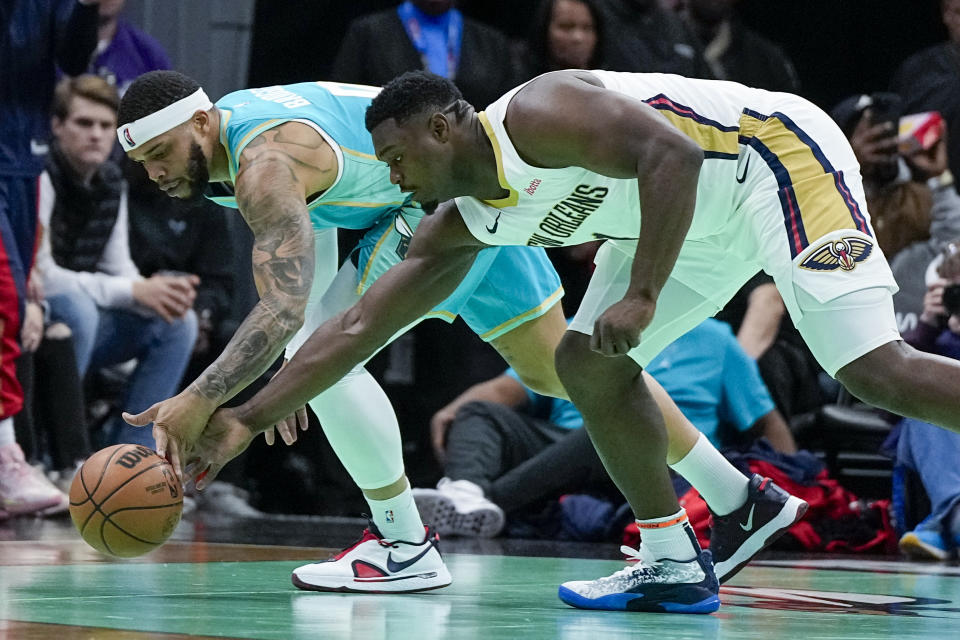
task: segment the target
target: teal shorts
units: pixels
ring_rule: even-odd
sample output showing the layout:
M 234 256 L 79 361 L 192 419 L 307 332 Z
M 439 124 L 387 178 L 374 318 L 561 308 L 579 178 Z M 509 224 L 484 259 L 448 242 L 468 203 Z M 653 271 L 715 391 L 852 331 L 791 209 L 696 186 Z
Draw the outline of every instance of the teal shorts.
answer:
M 472 268 L 453 294 L 427 315 L 451 322 L 459 315 L 474 332 L 485 341 L 491 341 L 522 324 L 546 313 L 564 294 L 558 275 L 542 248 L 511 246 L 485 248 L 480 252 Z M 414 230 L 424 214 L 417 208 L 405 208 L 396 215 L 386 218 L 366 233 L 353 252 L 358 271 L 358 294 L 362 294 L 376 279 L 405 256 Z

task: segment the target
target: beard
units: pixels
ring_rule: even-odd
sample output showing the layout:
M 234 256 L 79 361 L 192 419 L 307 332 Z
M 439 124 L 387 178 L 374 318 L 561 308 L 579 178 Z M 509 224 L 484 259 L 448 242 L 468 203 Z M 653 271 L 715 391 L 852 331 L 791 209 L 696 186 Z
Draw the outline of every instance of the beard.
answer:
M 207 186 L 209 183 L 209 174 L 206 157 L 204 155 L 201 148 L 196 142 L 192 142 L 189 153 L 186 178 L 189 184 L 190 192 L 181 199 L 189 201 L 196 201 L 202 199 Z

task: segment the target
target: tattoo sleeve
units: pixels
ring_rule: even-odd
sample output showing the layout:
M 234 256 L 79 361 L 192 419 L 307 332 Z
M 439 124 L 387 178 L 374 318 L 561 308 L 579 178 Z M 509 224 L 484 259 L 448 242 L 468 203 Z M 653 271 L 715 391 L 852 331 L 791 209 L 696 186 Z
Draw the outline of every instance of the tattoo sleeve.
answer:
M 315 263 L 313 232 L 304 196 L 310 187 L 302 182 L 310 155 L 304 145 L 283 143 L 281 131 L 269 131 L 270 137 L 259 136 L 241 154 L 241 167 L 237 177 L 237 199 L 240 210 L 254 234 L 253 272 L 260 299 L 242 323 L 222 353 L 191 386 L 202 397 L 222 404 L 258 377 L 274 362 L 290 339 L 302 325 L 304 311 L 311 288 Z

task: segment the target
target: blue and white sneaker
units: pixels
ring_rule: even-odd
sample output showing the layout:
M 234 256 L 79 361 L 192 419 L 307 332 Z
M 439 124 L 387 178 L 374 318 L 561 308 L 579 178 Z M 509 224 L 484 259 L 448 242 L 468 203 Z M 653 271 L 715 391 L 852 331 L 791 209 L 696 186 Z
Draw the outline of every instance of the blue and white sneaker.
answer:
M 415 542 L 385 539 L 371 521 L 369 526 L 357 542 L 324 562 L 308 564 L 294 569 L 291 577 L 294 585 L 300 589 L 315 591 L 391 593 L 406 593 L 430 590 L 448 586 L 453 580 L 439 552 L 437 534 L 427 527 L 423 540 Z
M 944 536 L 938 531 L 918 528 L 903 535 L 899 541 L 899 549 L 910 558 L 920 560 L 933 560 L 942 561 L 950 559 L 952 550 Z
M 682 562 L 667 559 L 653 560 L 645 557 L 643 549 L 637 550 L 624 545 L 621 550 L 629 559 L 637 562 L 609 576 L 589 581 L 579 581 L 567 582 L 559 587 L 558 597 L 565 603 L 578 608 L 606 610 L 667 613 L 695 613 L 706 614 L 714 612 L 720 607 L 719 584 L 713 570 L 710 551 L 703 551 L 693 560 Z

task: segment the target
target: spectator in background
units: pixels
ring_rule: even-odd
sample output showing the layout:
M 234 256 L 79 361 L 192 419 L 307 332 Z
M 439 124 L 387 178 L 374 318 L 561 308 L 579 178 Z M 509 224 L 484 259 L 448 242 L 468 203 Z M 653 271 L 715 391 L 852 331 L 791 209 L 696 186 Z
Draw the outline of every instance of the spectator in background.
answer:
M 424 69 L 455 81 L 466 99 L 480 107 L 487 105 L 519 82 L 509 40 L 505 35 L 493 28 L 466 17 L 455 8 L 453 0 L 408 0 L 395 8 L 361 17 L 350 24 L 333 64 L 330 80 L 380 86 L 406 71 Z
M 511 369 L 502 375 L 471 387 L 436 414 L 430 424 L 435 452 L 442 462 L 445 476 L 434 489 L 413 489 L 422 518 L 433 523 L 439 533 L 491 537 L 503 530 L 505 514 L 518 514 L 546 500 L 592 488 L 623 501 L 606 472 L 584 429 L 582 417 L 570 401 L 540 396 L 523 385 Z M 718 448 L 741 443 L 744 432 L 752 438 L 766 437 L 775 449 L 789 454 L 798 451 L 785 421 L 776 410 L 753 361 L 741 350 L 727 325 L 709 318 L 663 350 L 645 370 L 664 387 L 683 413 Z
M 12 514 L 36 512 L 61 504 L 62 495 L 28 464 L 15 438 L 13 416 L 21 410 L 23 402 L 22 390 L 15 374 L 15 360 L 19 354 L 18 338 L 26 309 L 28 278 L 33 259 L 37 225 L 36 180 L 43 168 L 49 134 L 48 110 L 54 86 L 57 63 L 68 73 L 80 73 L 96 42 L 96 0 L 13 0 L 0 3 L 0 93 L 0 264 L 0 323 L 2 327 L 0 355 L 0 519 Z M 25 339 L 35 342 L 43 327 L 34 307 Z
M 934 110 L 942 114 L 949 130 L 960 131 L 960 0 L 940 0 L 941 15 L 949 37 L 947 41 L 916 53 L 905 61 L 895 73 L 889 87 L 903 99 L 905 113 L 914 113 Z M 952 136 L 948 146 L 948 165 L 954 175 L 960 170 L 960 136 Z
M 116 87 L 121 96 L 136 77 L 151 70 L 170 69 L 172 65 L 166 52 L 158 41 L 120 17 L 127 0 L 99 0 L 99 21 L 97 49 L 86 72 L 100 76 Z
M 715 317 L 731 326 L 741 347 L 748 356 L 756 360 L 762 378 L 779 412 L 789 422 L 798 415 L 815 410 L 824 403 L 819 382 L 821 369 L 787 313 L 784 303 L 771 277 L 761 271 L 745 284 Z
M 679 16 L 662 8 L 656 0 L 601 0 L 603 40 L 601 44 L 601 58 L 610 70 L 616 71 L 673 73 L 690 77 L 711 78 L 712 74 L 703 57 L 703 51 L 698 39 Z
M 198 333 L 192 356 L 184 379 L 194 379 L 217 357 L 235 331 L 237 323 L 233 307 L 238 280 L 236 273 L 236 230 L 231 224 L 226 210 L 206 199 L 188 202 L 169 198 L 152 184 L 143 168 L 127 160 L 124 174 L 130 188 L 128 200 L 131 254 L 139 272 L 146 276 L 180 273 L 194 274 L 199 277 L 193 308 L 198 320 Z
M 528 79 L 549 71 L 572 68 L 591 69 L 603 67 L 600 57 L 600 42 L 604 39 L 601 30 L 598 0 L 541 0 L 535 11 L 529 36 L 524 48 L 516 57 L 524 66 L 521 75 L 523 79 Z
M 918 474 L 931 503 L 931 513 L 911 531 L 906 532 L 900 539 L 900 549 L 909 556 L 925 559 L 947 560 L 960 544 L 960 467 L 956 464 L 960 456 L 960 435 L 912 418 L 904 418 L 901 423 L 895 463 L 910 469 Z M 954 243 L 950 243 L 928 270 L 928 285 L 919 322 L 913 330 L 903 333 L 903 340 L 917 349 L 960 360 L 960 251 L 957 244 L 959 237 Z
M 683 16 L 703 45 L 705 59 L 715 79 L 736 81 L 749 86 L 775 91 L 799 93 L 799 80 L 793 65 L 781 48 L 744 24 L 734 16 L 737 0 L 684 0 Z
M 137 358 L 137 365 L 128 382 L 122 407 L 141 411 L 176 392 L 196 338 L 198 322 L 192 308 L 199 279 L 194 275 L 155 275 L 144 280 L 129 255 L 127 190 L 118 167 L 107 159 L 115 143 L 116 113 L 119 101 L 115 88 L 99 77 L 88 75 L 60 81 L 55 95 L 52 120 L 55 142 L 40 184 L 39 220 L 44 230 L 37 260 L 53 319 L 69 325 L 74 335 L 78 367 L 81 373 Z M 130 427 L 117 414 L 108 421 L 104 444 L 127 442 L 155 446 L 150 430 Z

